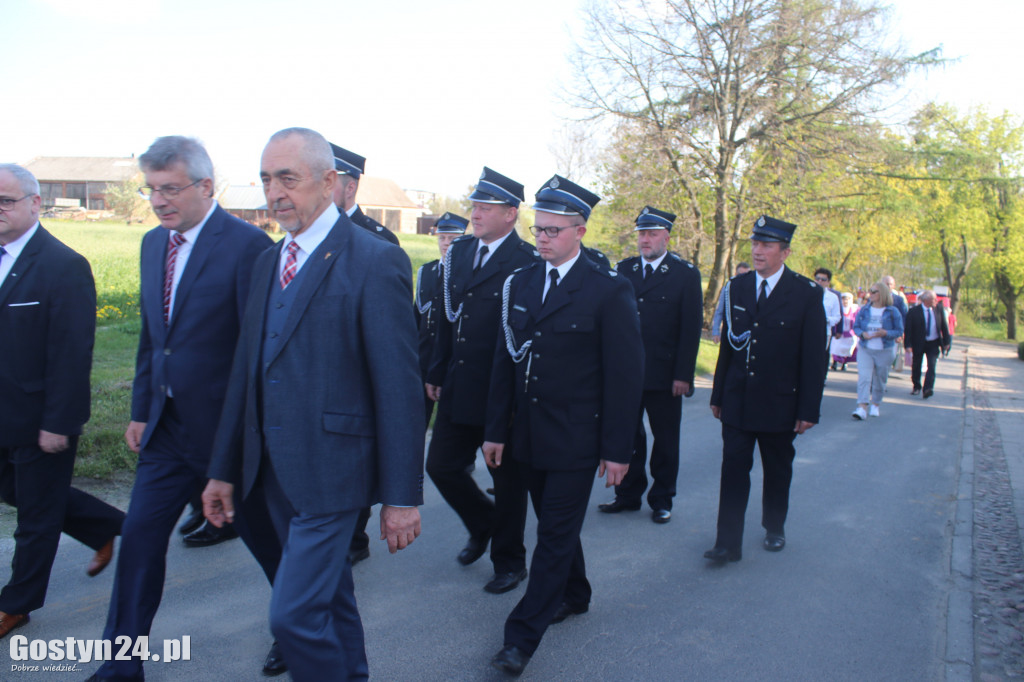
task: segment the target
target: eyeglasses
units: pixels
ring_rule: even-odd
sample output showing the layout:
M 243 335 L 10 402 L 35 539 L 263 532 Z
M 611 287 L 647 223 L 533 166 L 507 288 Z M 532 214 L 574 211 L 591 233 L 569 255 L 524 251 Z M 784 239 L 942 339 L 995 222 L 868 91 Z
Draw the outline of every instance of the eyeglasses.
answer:
M 6 198 L 0 198 L 0 210 L 6 212 L 12 210 L 17 203 L 27 198 L 35 196 L 34 194 L 27 194 L 20 198 L 16 199 Z
M 828 282 L 829 278 L 822 276 L 815 276 L 814 279 L 819 282 Z
M 558 237 L 559 233 L 563 230 L 575 228 L 577 226 L 567 226 L 563 227 L 549 226 L 538 226 L 534 225 L 529 228 L 531 233 L 536 237 L 539 237 L 541 233 L 545 234 L 548 237 L 553 239 Z
M 143 198 L 151 199 L 153 194 L 159 193 L 168 199 L 177 197 L 182 191 L 200 183 L 203 180 L 201 179 L 183 187 L 170 186 L 154 187 L 147 185 L 139 188 L 139 193 Z

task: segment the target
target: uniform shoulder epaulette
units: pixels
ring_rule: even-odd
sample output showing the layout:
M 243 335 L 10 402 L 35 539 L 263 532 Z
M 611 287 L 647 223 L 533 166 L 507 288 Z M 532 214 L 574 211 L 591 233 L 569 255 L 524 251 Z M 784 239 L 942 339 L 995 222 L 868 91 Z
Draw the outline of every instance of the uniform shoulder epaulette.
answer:
M 422 267 L 425 269 L 429 269 L 431 267 L 435 267 L 440 263 L 440 259 L 435 259 L 424 263 Z
M 674 252 L 669 252 L 669 256 L 678 261 L 682 262 L 686 262 L 683 258 L 676 253 Z
M 630 263 L 639 259 L 639 256 L 634 256 L 626 258 L 625 258 L 618 262 L 617 265 L 626 265 Z
M 519 240 L 518 248 L 524 252 L 535 258 L 539 258 L 539 253 L 534 245 L 530 243 L 525 240 Z
M 473 239 L 473 234 L 464 234 L 453 240 L 452 244 L 462 242 Z

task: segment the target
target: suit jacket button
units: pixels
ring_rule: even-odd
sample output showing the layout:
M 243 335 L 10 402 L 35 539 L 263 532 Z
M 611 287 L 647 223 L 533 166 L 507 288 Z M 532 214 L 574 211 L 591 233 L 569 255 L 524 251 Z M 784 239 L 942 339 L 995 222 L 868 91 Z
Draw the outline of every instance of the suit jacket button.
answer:
M 159 389 L 161 393 L 166 393 L 166 389 L 165 385 L 160 385 Z
M 275 338 L 278 336 L 277 332 L 270 332 L 269 335 L 270 338 Z
M 542 334 L 541 331 L 535 331 L 534 334 L 535 337 L 541 337 Z
M 165 348 L 163 352 L 165 356 L 169 356 L 172 354 L 172 350 L 169 348 Z

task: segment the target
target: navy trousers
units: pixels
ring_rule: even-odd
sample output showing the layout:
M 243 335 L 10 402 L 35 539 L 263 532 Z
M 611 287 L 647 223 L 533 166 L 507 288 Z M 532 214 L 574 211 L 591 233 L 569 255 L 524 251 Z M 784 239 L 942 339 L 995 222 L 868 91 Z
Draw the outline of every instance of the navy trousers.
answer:
M 627 504 L 638 503 L 648 484 L 645 468 L 647 457 L 647 439 L 643 419 L 643 412 L 647 411 L 653 438 L 650 459 L 650 471 L 653 482 L 647 496 L 648 503 L 652 509 L 671 510 L 678 476 L 682 403 L 682 396 L 673 396 L 669 390 L 644 391 L 634 444 L 634 448 L 628 471 L 621 484 L 615 487 L 616 499 Z

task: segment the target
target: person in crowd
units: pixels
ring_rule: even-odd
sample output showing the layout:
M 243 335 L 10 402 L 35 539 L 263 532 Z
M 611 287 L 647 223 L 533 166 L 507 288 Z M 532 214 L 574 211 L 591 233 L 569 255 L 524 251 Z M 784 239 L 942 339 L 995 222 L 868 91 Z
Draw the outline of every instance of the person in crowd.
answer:
M 720 292 L 718 301 L 711 325 L 712 339 L 715 344 L 720 344 L 724 326 L 724 315 L 725 299 L 721 292 Z M 734 277 L 750 271 L 750 265 L 745 262 L 741 262 L 735 267 Z
M 948 328 L 949 330 L 949 343 L 942 350 L 942 357 L 948 357 L 948 356 L 953 340 L 957 323 L 957 319 L 955 314 L 951 307 L 945 307 Z
M 904 335 L 903 319 L 898 308 L 893 305 L 893 297 L 886 281 L 882 280 L 869 287 L 868 293 L 871 304 L 860 309 L 855 317 L 854 332 L 859 341 L 857 362 L 858 372 L 857 406 L 852 413 L 854 419 L 861 420 L 878 416 L 894 354 L 899 351 L 896 341 Z
M 262 153 L 260 174 L 269 210 L 287 234 L 277 246 L 259 255 L 252 272 L 252 284 L 208 472 L 209 481 L 203 495 L 205 514 L 216 526 L 235 521 L 235 486 L 246 500 L 255 495 L 266 501 L 273 528 L 283 547 L 270 602 L 270 625 L 293 679 L 299 682 L 368 678 L 363 629 L 355 601 L 349 545 L 361 509 L 381 501 L 380 535 L 392 553 L 407 547 L 420 533 L 423 473 L 423 395 L 420 386 L 410 260 L 402 250 L 356 226 L 332 202 L 337 177 L 331 146 L 319 133 L 305 128 L 290 128 L 274 133 Z
M 626 279 L 581 255 L 581 243 L 592 208 L 600 197 L 556 174 L 536 193 L 534 234 L 542 262 L 530 265 L 507 277 L 503 288 L 500 335 L 495 346 L 487 410 L 486 440 L 483 449 L 488 466 L 499 470 L 515 462 L 521 467 L 539 524 L 526 593 L 505 621 L 503 648 L 491 659 L 494 668 L 516 675 L 523 672 L 549 626 L 588 611 L 591 598 L 580 535 L 595 475 L 607 475 L 607 486 L 620 485 L 626 473 L 641 403 L 644 375 L 642 338 L 634 293 Z
M 616 487 L 613 502 L 597 505 L 600 512 L 611 513 L 639 509 L 648 483 L 645 469 L 647 460 L 647 437 L 642 413 L 647 412 L 653 438 L 650 459 L 651 486 L 647 496 L 654 523 L 664 524 L 670 522 L 679 464 L 680 434 L 683 397 L 692 387 L 703 319 L 700 271 L 693 265 L 667 249 L 676 215 L 647 205 L 634 221 L 640 255 L 620 261 L 616 269 L 632 286 L 637 300 L 645 355 L 643 400 L 629 469 L 622 483 Z
M 112 560 L 115 538 L 122 531 L 123 512 L 71 486 L 79 436 L 90 415 L 90 376 L 96 317 L 96 289 L 88 261 L 51 235 L 38 221 L 42 202 L 39 183 L 33 174 L 19 165 L 0 163 L 0 351 L 4 360 L 0 367 L 0 497 L 17 511 L 10 579 L 0 592 L 0 638 L 30 622 L 30 613 L 42 608 L 62 531 L 96 552 L 85 569 L 89 576 L 98 575 Z
M 814 272 L 814 280 L 823 290 L 823 305 L 826 316 L 825 345 L 829 349 L 832 340 L 840 334 L 839 328 L 842 320 L 842 304 L 839 292 L 831 288 L 832 271 L 821 266 Z M 826 352 L 826 374 L 828 369 L 829 354 Z
M 718 564 L 742 559 L 742 541 L 755 444 L 760 453 L 764 475 L 761 523 L 766 532 L 762 545 L 766 551 L 779 552 L 786 546 L 785 523 L 787 517 L 796 437 L 818 424 L 824 384 L 826 351 L 821 335 L 826 323 L 821 290 L 814 282 L 784 266 L 797 225 L 764 215 L 756 220 L 751 237 L 751 248 L 754 271 L 732 279 L 726 290 L 726 332 L 717 361 L 710 404 L 713 416 L 722 422 L 723 449 L 717 531 L 714 547 L 703 554 L 706 559 Z
M 840 334 L 833 338 L 830 345 L 830 351 L 832 358 L 831 368 L 835 370 L 846 371 L 846 364 L 856 360 L 857 338 L 853 331 L 854 324 L 859 307 L 853 303 L 853 294 L 849 292 L 843 292 L 841 297 L 842 305 L 842 318 L 838 326 Z
M 334 156 L 335 168 L 338 175 L 338 182 L 335 187 L 333 200 L 339 211 L 345 213 L 353 223 L 382 238 L 395 245 L 399 245 L 399 239 L 392 231 L 372 218 L 363 213 L 360 206 L 355 202 L 361 177 L 365 171 L 366 158 L 331 143 L 331 148 Z
M 936 306 L 936 296 L 934 291 L 926 289 L 919 296 L 920 304 L 909 310 L 906 322 L 905 343 L 912 353 L 911 367 L 912 395 L 922 394 L 925 400 L 933 395 L 936 376 L 936 366 L 939 353 L 951 344 L 951 336 L 945 314 L 944 306 L 940 305 Z M 927 357 L 928 367 L 922 384 L 921 378 L 922 362 Z

